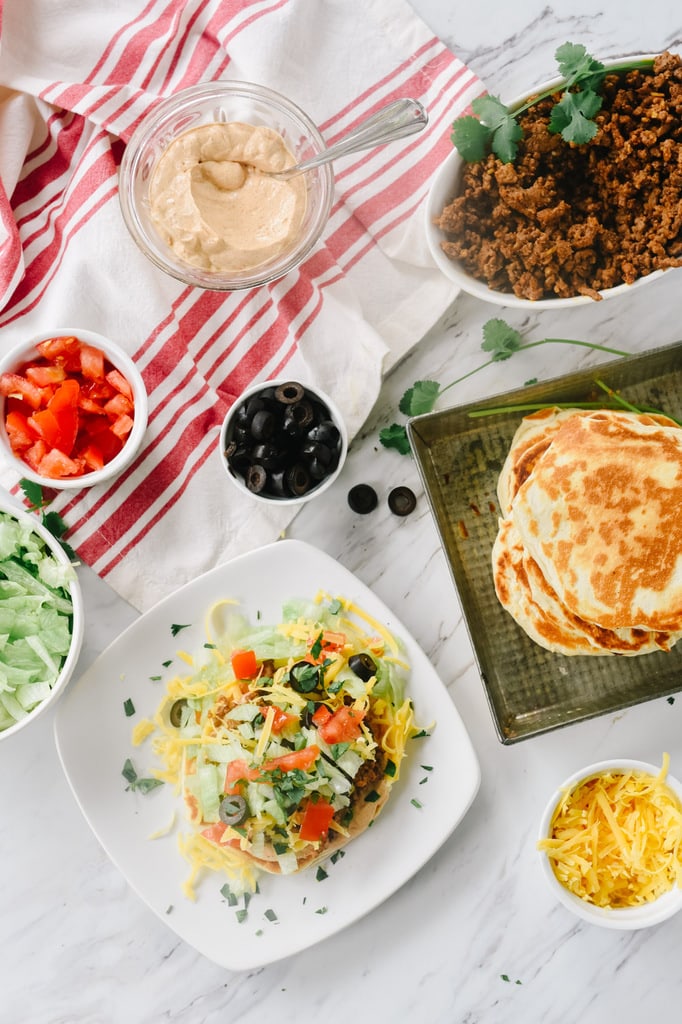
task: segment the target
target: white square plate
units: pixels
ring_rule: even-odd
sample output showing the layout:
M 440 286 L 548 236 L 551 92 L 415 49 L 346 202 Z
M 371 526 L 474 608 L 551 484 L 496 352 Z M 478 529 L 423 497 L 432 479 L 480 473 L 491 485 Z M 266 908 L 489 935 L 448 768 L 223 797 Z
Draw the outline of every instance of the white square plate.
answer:
M 55 736 L 62 765 L 80 808 L 106 852 L 132 886 L 164 923 L 205 956 L 228 969 L 252 969 L 299 951 L 337 932 L 377 906 L 417 872 L 451 834 L 475 797 L 480 779 L 479 765 L 468 735 L 450 696 L 423 652 L 388 608 L 350 572 L 320 550 L 300 541 L 283 540 L 238 558 L 197 578 L 158 604 L 124 631 L 68 689 L 56 711 Z M 127 790 L 122 768 L 129 757 L 140 777 L 149 776 L 157 765 L 149 740 L 135 748 L 130 740 L 134 724 L 154 713 L 164 691 L 165 681 L 179 670 L 178 650 L 194 651 L 205 641 L 204 616 L 213 603 L 222 598 L 237 599 L 252 622 L 258 613 L 263 623 L 280 621 L 282 604 L 291 597 L 312 598 L 321 590 L 352 600 L 388 627 L 404 644 L 412 668 L 409 686 L 417 723 L 429 735 L 409 741 L 407 758 L 388 804 L 374 825 L 347 846 L 343 857 L 322 863 L 326 876 L 319 879 L 316 868 L 288 877 L 264 875 L 243 919 L 220 893 L 226 878 L 222 875 L 207 876 L 198 884 L 196 903 L 184 898 L 181 887 L 190 870 L 177 847 L 177 833 L 184 825 L 183 801 L 166 784 L 146 794 Z M 168 834 L 154 840 L 149 837 L 169 824 L 175 811 L 177 826 Z M 132 700 L 136 714 L 127 718 L 123 703 Z M 172 625 L 186 626 L 175 638 Z

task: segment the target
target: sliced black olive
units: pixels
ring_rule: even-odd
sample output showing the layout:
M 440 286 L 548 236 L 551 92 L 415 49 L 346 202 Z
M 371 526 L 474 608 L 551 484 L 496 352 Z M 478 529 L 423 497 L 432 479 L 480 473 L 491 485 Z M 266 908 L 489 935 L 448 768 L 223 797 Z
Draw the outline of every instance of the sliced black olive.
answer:
M 268 492 L 280 497 L 286 497 L 291 495 L 286 480 L 287 470 L 281 468 L 274 471 L 269 474 L 267 488 Z
M 169 714 L 169 719 L 172 726 L 179 728 L 182 724 L 184 711 L 188 707 L 186 699 L 182 698 L 175 701 L 171 706 Z
M 293 496 L 300 496 L 304 494 L 310 489 L 311 483 L 311 478 L 309 473 L 303 465 L 297 463 L 288 469 L 286 475 L 286 483 Z
M 307 467 L 311 478 L 319 483 L 328 476 L 330 470 L 328 465 L 326 465 L 317 458 L 314 458 L 308 462 Z
M 378 501 L 378 496 L 376 491 L 371 485 L 365 484 L 356 484 L 348 491 L 348 503 L 352 511 L 363 515 L 371 512 L 377 507 Z
M 246 473 L 245 482 L 248 489 L 254 493 L 259 493 L 263 491 L 267 481 L 267 472 L 263 465 L 253 464 L 248 467 Z
M 416 497 L 413 491 L 406 486 L 398 486 L 389 493 L 388 500 L 388 504 L 391 511 L 396 515 L 401 516 L 405 516 L 411 513 L 416 508 Z
M 277 387 L 275 393 L 275 397 L 277 401 L 283 404 L 290 405 L 301 401 L 305 394 L 304 387 L 299 383 L 294 381 L 290 381 L 282 384 Z
M 301 661 L 296 663 L 289 669 L 289 682 L 293 689 L 300 693 L 310 693 L 321 687 L 321 673 L 320 666 L 314 665 L 307 661 Z
M 370 655 L 364 651 L 358 654 L 351 655 L 348 660 L 348 664 L 351 670 L 364 682 L 367 682 L 376 674 L 377 668 L 376 664 Z
M 266 441 L 272 439 L 276 426 L 276 419 L 273 413 L 267 409 L 261 409 L 256 412 L 251 422 L 250 431 L 252 438 L 259 441 Z
M 338 445 L 340 440 L 340 432 L 334 423 L 329 420 L 323 420 L 308 430 L 307 437 L 308 441 L 322 443 L 332 450 Z
M 301 455 L 307 460 L 311 461 L 316 460 L 326 466 L 332 462 L 333 453 L 328 446 L 320 442 L 308 442 L 301 448 Z
M 226 825 L 231 825 L 233 826 L 242 824 L 248 816 L 248 809 L 245 799 L 240 794 L 225 796 L 221 802 L 218 810 L 220 821 Z
M 314 422 L 314 415 L 311 403 L 307 399 L 303 399 L 290 407 L 290 411 L 292 416 L 299 427 L 303 431 L 307 430 Z
M 247 448 L 235 442 L 230 444 L 226 450 L 226 457 L 231 468 L 239 472 L 245 471 L 250 464 L 251 458 Z
M 251 451 L 251 457 L 254 463 L 261 465 L 267 470 L 275 470 L 282 467 L 284 459 L 281 451 L 272 444 L 268 442 L 264 442 L 253 447 Z

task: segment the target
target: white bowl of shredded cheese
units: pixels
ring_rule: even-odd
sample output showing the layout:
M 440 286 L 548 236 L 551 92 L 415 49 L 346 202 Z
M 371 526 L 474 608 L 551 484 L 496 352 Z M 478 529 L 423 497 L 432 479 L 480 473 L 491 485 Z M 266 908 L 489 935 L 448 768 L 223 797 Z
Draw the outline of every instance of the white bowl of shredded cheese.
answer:
M 624 930 L 645 928 L 662 922 L 682 908 L 682 783 L 668 774 L 669 757 L 664 754 L 661 768 L 643 761 L 625 759 L 599 762 L 575 773 L 559 786 L 548 802 L 541 819 L 538 841 L 542 869 L 550 888 L 560 903 L 587 922 L 605 927 Z

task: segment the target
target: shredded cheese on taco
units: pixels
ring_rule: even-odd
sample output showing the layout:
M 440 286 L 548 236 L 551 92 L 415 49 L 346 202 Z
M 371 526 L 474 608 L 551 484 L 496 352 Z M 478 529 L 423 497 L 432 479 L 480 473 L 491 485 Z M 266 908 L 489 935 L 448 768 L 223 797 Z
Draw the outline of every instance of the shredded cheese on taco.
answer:
M 552 817 L 549 837 L 539 841 L 538 848 L 546 852 L 558 879 L 567 889 L 582 899 L 600 907 L 629 907 L 649 903 L 682 882 L 682 806 L 677 796 L 665 782 L 670 758 L 665 753 L 661 770 L 656 776 L 636 771 L 613 771 L 587 778 L 563 795 Z

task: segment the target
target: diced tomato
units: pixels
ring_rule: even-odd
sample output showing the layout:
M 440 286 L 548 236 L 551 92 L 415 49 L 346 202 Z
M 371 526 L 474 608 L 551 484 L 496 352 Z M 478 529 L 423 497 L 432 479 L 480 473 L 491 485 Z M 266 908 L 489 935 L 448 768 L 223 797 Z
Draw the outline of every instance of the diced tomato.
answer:
M 77 408 L 80 391 L 80 386 L 78 381 L 73 378 L 66 378 L 55 391 L 49 400 L 48 405 L 54 412 L 67 408 Z
M 234 650 L 231 656 L 231 662 L 233 671 L 237 679 L 253 679 L 258 673 L 259 666 L 254 650 Z
M 63 366 L 67 369 L 74 371 L 80 370 L 80 341 L 74 336 L 61 336 L 43 340 L 37 346 L 39 353 L 47 360 Z
M 23 399 L 33 409 L 39 409 L 43 403 L 43 390 L 19 374 L 7 372 L 0 375 L 0 394 L 7 396 L 17 396 Z
M 118 416 L 111 425 L 111 431 L 116 437 L 123 438 L 129 434 L 133 426 L 133 420 L 128 414 L 123 414 Z
M 23 453 L 23 457 L 26 462 L 35 472 L 39 472 L 39 467 L 42 460 L 45 457 L 49 450 L 48 446 L 42 438 L 38 438 L 32 446 Z
M 331 744 L 351 741 L 357 738 L 361 732 L 361 724 L 365 713 L 344 705 L 337 709 L 329 719 L 318 727 L 320 736 L 326 743 Z
M 297 715 L 284 712 L 284 711 L 273 704 L 274 714 L 272 725 L 272 733 L 279 734 L 289 726 L 298 723 L 299 719 Z
M 318 727 L 328 721 L 332 717 L 332 713 L 328 707 L 324 704 L 320 704 L 312 716 L 312 722 Z
M 28 365 L 25 371 L 25 375 L 30 382 L 42 388 L 58 384 L 64 380 L 66 376 L 66 372 L 63 366 L 53 365 Z
M 82 461 L 78 461 L 70 458 L 57 448 L 51 448 L 40 461 L 38 467 L 38 472 L 45 477 L 58 479 L 60 478 L 77 476 L 82 474 L 84 469 Z
M 229 846 L 239 846 L 239 837 L 233 837 L 226 840 L 223 838 L 228 830 L 225 824 L 221 822 L 217 822 L 206 827 L 200 831 L 201 835 L 210 842 L 214 843 L 222 847 Z
M 19 410 L 12 410 L 7 413 L 5 422 L 5 426 L 10 444 L 14 452 L 23 452 L 31 446 L 36 439 L 36 435 L 29 425 L 28 417 Z
M 104 465 L 104 458 L 101 450 L 94 442 L 86 445 L 81 451 L 81 455 L 88 469 L 92 471 L 97 471 L 102 469 Z
M 335 812 L 331 804 L 323 799 L 319 799 L 315 802 L 310 798 L 305 808 L 299 832 L 299 839 L 307 841 L 318 841 L 326 837 Z
M 104 378 L 105 374 L 105 370 L 104 366 L 105 358 L 103 352 L 99 349 L 91 345 L 85 343 L 81 343 L 80 348 L 80 363 L 81 371 L 84 377 L 91 380 L 100 380 Z
M 121 393 L 117 393 L 104 404 L 104 409 L 106 413 L 110 418 L 114 419 L 122 415 L 130 415 L 133 410 L 133 406 L 126 396 Z
M 85 413 L 97 416 L 106 416 L 106 411 L 100 402 L 90 398 L 82 389 L 79 398 L 79 408 Z
M 250 768 L 245 760 L 240 757 L 231 761 L 227 765 L 225 787 L 225 794 L 232 795 L 238 792 L 238 783 L 245 781 L 255 781 L 261 775 L 259 768 Z
M 121 393 L 132 402 L 133 400 L 133 393 L 131 385 L 120 371 L 114 368 L 105 374 L 105 379 L 112 387 L 116 391 Z
M 262 770 L 268 772 L 278 769 L 283 772 L 293 771 L 298 769 L 304 771 L 311 767 L 320 755 L 320 748 L 313 744 L 296 751 L 271 759 L 263 764 Z

